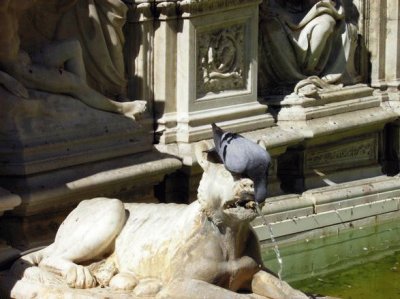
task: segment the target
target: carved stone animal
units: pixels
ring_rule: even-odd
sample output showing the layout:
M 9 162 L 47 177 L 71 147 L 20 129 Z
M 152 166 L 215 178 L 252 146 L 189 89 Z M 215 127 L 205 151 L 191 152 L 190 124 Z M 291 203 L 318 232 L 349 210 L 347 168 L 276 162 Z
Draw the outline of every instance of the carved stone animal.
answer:
M 234 176 L 220 164 L 209 161 L 207 150 L 211 147 L 205 142 L 200 142 L 196 148 L 197 159 L 204 171 L 198 190 L 198 200 L 189 205 L 167 204 L 147 204 L 123 203 L 117 199 L 97 198 L 81 202 L 76 209 L 72 211 L 59 228 L 54 243 L 42 250 L 27 255 L 15 262 L 10 272 L 15 277 L 19 275 L 22 279 L 16 281 L 11 293 L 14 298 L 136 298 L 142 296 L 153 298 L 273 298 L 299 299 L 308 297 L 266 271 L 262 264 L 257 237 L 249 224 L 257 215 L 251 203 L 254 199 L 254 188 L 251 180 Z M 245 201 L 249 204 L 235 205 L 238 201 Z

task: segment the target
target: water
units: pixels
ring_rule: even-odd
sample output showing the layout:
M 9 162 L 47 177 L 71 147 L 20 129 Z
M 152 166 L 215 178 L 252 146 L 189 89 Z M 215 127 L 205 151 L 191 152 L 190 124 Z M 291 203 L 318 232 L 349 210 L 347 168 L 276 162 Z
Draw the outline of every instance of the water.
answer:
M 319 277 L 292 283 L 293 287 L 298 288 L 305 292 L 316 293 L 338 297 L 344 299 L 400 299 L 400 251 L 399 251 L 379 260 L 352 267 L 346 270 Z
M 273 244 L 274 248 L 274 250 L 278 264 L 279 264 L 279 268 L 277 273 L 280 280 L 282 280 L 283 262 L 279 249 L 272 230 L 272 227 L 267 221 L 259 206 L 258 202 L 256 202 L 256 209 L 258 213 L 261 217 L 263 221 L 263 225 L 269 229 L 271 240 Z
M 400 299 L 400 219 L 387 221 L 378 225 L 372 225 L 350 229 L 343 229 L 342 225 L 338 226 L 336 234 L 323 236 L 319 233 L 311 232 L 304 239 L 279 244 L 284 268 L 283 279 L 288 282 L 294 287 L 308 293 L 320 294 L 347 299 Z M 263 254 L 263 260 L 266 266 L 275 272 L 281 266 L 276 262 L 274 252 L 264 245 Z

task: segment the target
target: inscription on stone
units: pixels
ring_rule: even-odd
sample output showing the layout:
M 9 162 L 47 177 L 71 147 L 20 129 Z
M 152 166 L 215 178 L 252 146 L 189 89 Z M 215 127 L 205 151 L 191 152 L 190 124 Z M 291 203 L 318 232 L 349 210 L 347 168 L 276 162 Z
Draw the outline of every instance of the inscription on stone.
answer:
M 320 149 L 306 153 L 306 166 L 308 169 L 312 168 L 316 168 L 327 167 L 335 165 L 342 165 L 355 164 L 358 162 L 369 161 L 373 161 L 377 159 L 377 143 L 375 138 L 371 138 L 363 140 L 357 142 L 349 143 L 328 148 Z

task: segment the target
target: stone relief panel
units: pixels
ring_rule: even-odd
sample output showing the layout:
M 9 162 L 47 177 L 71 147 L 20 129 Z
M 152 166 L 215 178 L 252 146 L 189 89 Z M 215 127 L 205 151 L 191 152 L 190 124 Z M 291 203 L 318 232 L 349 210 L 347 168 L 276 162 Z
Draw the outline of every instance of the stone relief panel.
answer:
M 329 88 L 340 83 L 351 84 L 359 82 L 360 76 L 357 66 L 359 45 L 358 11 L 352 0 L 333 1 L 327 0 L 317 1 L 313 0 L 291 1 L 272 0 L 270 1 L 263 1 L 260 7 L 259 44 L 259 89 L 262 94 L 275 94 L 291 92 L 308 96 L 314 96 L 318 90 Z
M 317 149 L 306 153 L 306 165 L 308 169 L 315 168 L 323 168 L 333 166 L 355 164 L 370 161 L 377 161 L 377 142 L 375 138 L 370 138 L 360 141 L 351 143 L 344 145 L 340 145 L 328 148 L 322 149 Z
M 198 49 L 197 52 L 197 98 L 201 97 L 209 93 L 217 93 L 229 90 L 238 90 L 245 89 L 247 84 L 246 73 L 246 64 L 244 38 L 245 32 L 245 24 L 237 24 L 230 27 L 215 29 L 198 33 L 197 38 Z
M 118 0 L 108 1 L 70 1 L 31 1 L 25 5 L 9 1 L 0 7 L 0 27 L 4 28 L 7 33 L 0 36 L 0 85 L 10 94 L 23 99 L 35 97 L 28 92 L 33 90 L 55 95 L 68 95 L 95 109 L 121 114 L 134 120 L 136 116 L 144 112 L 146 103 L 142 101 L 128 102 L 126 98 L 126 91 L 125 64 L 123 56 L 123 50 L 125 41 L 123 30 L 128 9 L 124 2 Z

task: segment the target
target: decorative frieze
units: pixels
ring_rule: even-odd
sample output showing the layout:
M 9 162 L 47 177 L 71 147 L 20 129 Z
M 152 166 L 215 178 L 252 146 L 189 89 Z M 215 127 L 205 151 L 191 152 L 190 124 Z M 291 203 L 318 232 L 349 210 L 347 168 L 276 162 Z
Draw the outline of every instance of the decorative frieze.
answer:
M 367 139 L 335 146 L 311 149 L 306 154 L 305 162 L 308 169 L 318 168 L 337 167 L 341 168 L 347 166 L 369 161 L 377 161 L 377 142 L 376 138 L 369 138 Z
M 184 15 L 187 14 L 193 14 L 206 13 L 206 12 L 218 10 L 226 8 L 230 8 L 234 6 L 247 5 L 252 2 L 256 3 L 260 1 L 248 0 L 185 0 L 183 1 L 178 1 L 180 13 Z

